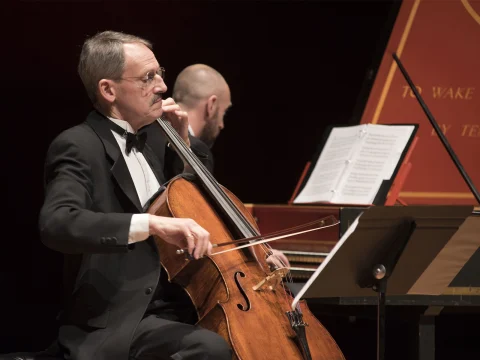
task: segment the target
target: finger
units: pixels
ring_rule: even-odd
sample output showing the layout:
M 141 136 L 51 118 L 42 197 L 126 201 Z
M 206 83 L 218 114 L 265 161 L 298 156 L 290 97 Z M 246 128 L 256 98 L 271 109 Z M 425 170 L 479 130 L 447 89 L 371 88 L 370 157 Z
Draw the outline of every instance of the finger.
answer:
M 195 247 L 193 255 L 195 259 L 199 259 L 201 257 L 202 245 L 203 247 L 201 239 L 197 236 L 196 239 Z
M 172 97 L 168 97 L 167 99 L 162 100 L 162 105 L 168 105 L 175 104 L 175 102 L 173 98 Z
M 209 242 L 208 237 L 208 233 L 204 232 L 205 233 L 202 233 L 200 237 L 199 242 L 201 246 L 198 253 L 199 257 L 199 258 L 203 257 L 208 250 L 208 244 Z
M 175 114 L 180 118 L 188 118 L 188 113 L 184 111 L 183 112 L 180 108 L 180 110 L 175 110 Z
M 288 259 L 284 253 L 276 249 L 273 249 L 272 252 L 273 252 L 273 256 L 275 256 L 281 264 L 281 266 L 291 267 Z
M 173 113 L 171 112 L 181 111 L 181 109 L 179 105 L 175 104 L 166 104 L 162 103 L 162 110 L 167 113 Z
M 210 241 L 208 241 L 208 247 L 207 254 L 209 255 L 213 254 L 212 253 L 213 246 Z
M 282 253 L 280 254 L 279 255 L 279 256 L 283 264 L 283 266 L 290 267 L 290 264 L 288 258 Z
M 195 259 L 198 259 L 202 257 L 204 252 L 205 245 L 204 241 L 203 236 L 200 232 L 192 230 L 193 235 L 194 233 L 195 242 L 195 246 L 194 253 L 193 255 Z
M 208 252 L 208 246 L 210 242 L 210 235 L 208 231 L 198 225 L 197 226 L 194 232 L 196 232 L 198 236 L 199 242 L 201 242 L 201 246 L 199 255 L 202 257 Z
M 188 253 L 191 255 L 193 255 L 193 252 L 195 248 L 195 239 L 193 235 L 192 234 L 188 234 L 185 236 L 186 242 L 187 240 Z
M 276 261 L 277 265 L 277 266 L 282 267 L 286 266 L 285 265 L 283 261 L 279 256 L 275 256 Z
M 280 261 L 275 255 L 270 255 L 272 256 L 267 257 L 266 261 L 269 265 L 277 267 L 281 267 L 282 265 Z
M 286 267 L 284 266 L 289 266 L 289 262 L 287 257 L 286 257 L 284 253 L 278 250 L 275 250 L 274 253 L 274 255 L 278 260 L 281 264 L 281 266 Z

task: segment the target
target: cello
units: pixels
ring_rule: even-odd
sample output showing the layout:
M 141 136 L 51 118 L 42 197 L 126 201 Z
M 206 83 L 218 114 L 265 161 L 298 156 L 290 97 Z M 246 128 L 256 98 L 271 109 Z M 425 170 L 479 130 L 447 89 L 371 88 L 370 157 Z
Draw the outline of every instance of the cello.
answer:
M 263 244 L 251 246 L 245 250 L 237 246 L 238 239 L 260 238 L 260 234 L 254 218 L 235 195 L 220 185 L 186 144 L 168 121 L 161 118 L 156 119 L 170 143 L 186 165 L 194 172 L 193 176 L 180 175 L 170 180 L 165 190 L 149 206 L 148 213 L 163 216 L 193 219 L 210 233 L 210 241 L 214 245 L 227 242 L 228 250 L 217 256 L 212 255 L 191 261 L 180 255 L 177 246 L 168 243 L 157 236 L 153 236 L 160 255 L 160 261 L 168 276 L 168 280 L 181 286 L 188 294 L 196 310 L 198 318 L 197 325 L 217 333 L 223 337 L 232 349 L 234 359 L 245 360 L 277 359 L 300 360 L 345 360 L 343 354 L 330 334 L 309 310 L 305 301 L 300 301 L 295 308 L 290 308 L 294 298 L 283 287 L 282 278 L 288 273 L 286 268 L 271 270 L 266 260 L 271 253 L 269 247 Z

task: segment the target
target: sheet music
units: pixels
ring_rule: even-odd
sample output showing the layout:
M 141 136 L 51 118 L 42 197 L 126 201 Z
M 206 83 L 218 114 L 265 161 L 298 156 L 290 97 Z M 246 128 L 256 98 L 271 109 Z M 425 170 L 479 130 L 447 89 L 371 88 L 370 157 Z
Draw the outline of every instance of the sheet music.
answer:
M 390 179 L 407 144 L 415 127 L 406 125 L 400 126 L 377 125 L 367 124 L 367 133 L 364 145 L 360 154 L 358 160 L 364 160 L 371 161 L 376 160 L 376 162 L 372 165 L 378 168 L 383 174 L 383 179 L 388 180 Z M 376 170 L 373 166 L 372 170 Z M 379 168 L 384 165 L 382 169 Z
M 413 125 L 395 126 L 372 124 L 367 124 L 349 127 L 333 129 L 317 162 L 305 186 L 293 203 L 324 202 L 347 204 L 372 204 L 384 180 L 390 180 L 415 127 Z
M 333 257 L 339 249 L 348 238 L 355 230 L 358 224 L 361 213 L 350 226 L 337 243 L 329 254 L 323 261 L 299 292 L 295 297 L 292 303 L 292 310 L 295 310 L 297 304 L 308 289 Z
M 324 148 L 305 186 L 293 202 L 296 203 L 304 203 L 322 201 L 330 202 L 333 199 L 335 190 L 346 168 L 344 164 L 351 159 L 355 148 L 358 144 L 359 135 L 361 130 L 365 125 L 356 126 L 332 129 L 329 137 L 325 144 Z
M 367 124 L 360 148 L 352 161 L 348 164 L 347 169 L 335 197 L 332 200 L 332 202 L 354 204 L 372 204 L 383 182 L 390 179 L 399 161 L 403 151 L 415 126 L 399 126 L 377 125 Z

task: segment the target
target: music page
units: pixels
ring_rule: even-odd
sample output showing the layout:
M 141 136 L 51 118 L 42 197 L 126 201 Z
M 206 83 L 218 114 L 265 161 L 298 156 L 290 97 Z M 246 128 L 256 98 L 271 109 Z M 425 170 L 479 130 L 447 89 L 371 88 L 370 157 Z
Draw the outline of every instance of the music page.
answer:
M 346 169 L 347 162 L 352 158 L 353 154 L 360 144 L 360 136 L 362 129 L 365 129 L 366 125 L 359 125 L 355 126 L 335 128 L 331 130 L 329 137 L 316 164 L 310 176 L 302 190 L 295 199 L 293 203 L 326 202 L 330 202 L 334 197 L 338 184 Z
M 338 203 L 355 204 L 372 204 L 384 180 L 390 179 L 397 165 L 415 127 L 413 126 L 395 126 L 372 124 L 367 124 L 366 128 L 362 130 L 362 143 L 359 149 L 348 163 L 345 173 L 341 180 L 332 202 Z
M 415 128 L 413 125 L 395 125 L 364 124 L 355 126 L 333 128 L 330 134 L 310 176 L 303 188 L 293 202 L 300 203 L 325 202 L 339 204 L 350 204 L 367 205 L 372 204 L 384 180 L 390 180 L 395 169 Z

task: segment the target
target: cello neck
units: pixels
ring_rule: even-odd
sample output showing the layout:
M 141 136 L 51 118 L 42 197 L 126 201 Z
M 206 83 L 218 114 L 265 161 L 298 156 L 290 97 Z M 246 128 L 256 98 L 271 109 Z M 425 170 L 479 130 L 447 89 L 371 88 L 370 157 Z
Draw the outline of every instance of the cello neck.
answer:
M 177 132 L 167 120 L 160 118 L 157 121 L 171 144 L 184 163 L 188 165 L 194 172 L 205 190 L 217 206 L 217 207 L 229 221 L 240 237 L 250 237 L 260 235 L 252 226 L 226 194 L 213 176 L 193 152 L 186 144 Z
M 170 144 L 181 158 L 184 163 L 189 165 L 195 173 L 199 178 L 201 182 L 207 184 L 213 181 L 215 181 L 211 175 L 209 177 L 209 172 L 203 164 L 195 155 L 192 151 L 185 143 L 177 132 L 168 121 L 160 117 L 157 121 L 165 134 L 170 143 Z

